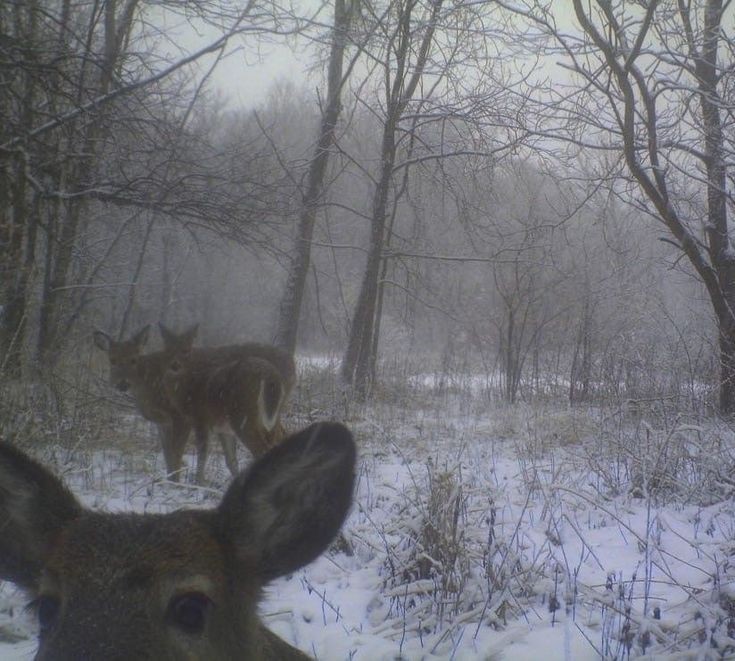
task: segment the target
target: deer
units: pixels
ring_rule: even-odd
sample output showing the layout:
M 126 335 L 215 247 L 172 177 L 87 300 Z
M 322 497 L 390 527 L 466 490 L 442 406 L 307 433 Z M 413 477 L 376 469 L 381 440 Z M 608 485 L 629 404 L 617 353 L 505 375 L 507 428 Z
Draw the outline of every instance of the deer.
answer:
M 183 509 L 164 514 L 109 513 L 87 510 L 55 474 L 8 442 L 0 444 L 0 579 L 13 582 L 29 595 L 40 627 L 36 661 L 117 660 L 198 660 L 303 661 L 311 658 L 267 629 L 256 613 L 263 588 L 274 579 L 302 568 L 323 553 L 339 531 L 351 507 L 355 478 L 356 447 L 350 431 L 339 423 L 317 423 L 285 439 L 255 461 L 234 479 L 214 509 Z
M 268 361 L 277 369 L 281 377 L 287 399 L 293 389 L 296 379 L 296 374 L 294 358 L 288 351 L 274 345 L 256 342 L 249 342 L 237 344 L 208 347 L 193 347 L 181 341 L 183 337 L 159 322 L 159 329 L 165 350 L 174 353 L 183 358 L 206 356 L 214 362 L 243 358 L 256 358 Z M 191 328 L 197 329 L 198 325 Z
M 194 429 L 198 447 L 205 453 L 208 445 L 208 436 L 211 429 L 221 430 L 226 424 L 256 458 L 263 454 L 280 440 L 279 427 L 280 413 L 287 394 L 280 373 L 269 361 L 250 356 L 226 358 L 218 355 L 215 360 L 211 354 L 193 352 L 185 359 L 176 359 L 171 362 L 163 377 L 163 386 L 168 399 Z
M 293 357 L 287 352 L 275 346 L 255 342 L 233 345 L 210 347 L 188 347 L 180 341 L 180 337 L 160 322 L 159 327 L 165 350 L 173 357 L 163 379 L 164 388 L 169 400 L 180 413 L 187 418 L 194 429 L 197 440 L 197 447 L 207 449 L 209 429 L 228 425 L 255 457 L 261 455 L 284 436 L 279 416 L 295 382 L 296 375 Z
M 181 473 L 184 450 L 192 429 L 191 421 L 169 400 L 164 387 L 164 376 L 172 361 L 190 351 L 198 330 L 196 325 L 178 334 L 168 331 L 167 344 L 163 350 L 146 354 L 142 353 L 150 335 L 150 326 L 148 325 L 128 339 L 117 341 L 101 330 L 95 330 L 93 334 L 94 343 L 101 350 L 107 353 L 109 362 L 109 377 L 111 385 L 120 391 L 131 393 L 138 411 L 146 419 L 156 424 L 169 478 L 178 482 Z M 226 435 L 221 435 L 220 439 L 228 468 L 233 475 L 237 474 L 238 467 L 234 440 Z M 197 456 L 196 483 L 203 484 L 208 448 L 199 444 L 200 437 L 196 436 Z

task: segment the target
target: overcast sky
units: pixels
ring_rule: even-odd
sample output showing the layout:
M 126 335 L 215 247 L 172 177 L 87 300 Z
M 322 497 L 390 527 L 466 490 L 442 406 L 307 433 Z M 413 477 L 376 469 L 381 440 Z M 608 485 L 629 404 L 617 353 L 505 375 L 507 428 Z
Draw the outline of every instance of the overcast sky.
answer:
M 243 48 L 231 53 L 219 63 L 213 75 L 213 83 L 227 97 L 229 107 L 251 108 L 264 100 L 273 84 L 280 80 L 287 79 L 297 82 L 306 81 L 303 58 L 301 62 L 287 46 L 268 45 L 261 48 L 259 54 L 246 52 Z
M 272 38 L 273 43 L 265 43 L 253 35 L 231 38 L 226 56 L 220 60 L 212 76 L 212 83 L 226 98 L 230 108 L 250 108 L 262 102 L 274 84 L 283 79 L 302 84 L 310 80 L 307 75 L 308 66 L 313 65 L 314 51 L 303 47 L 296 54 L 285 42 L 285 37 Z M 215 42 L 223 34 L 215 28 L 199 22 L 193 23 L 177 14 L 156 8 L 148 12 L 148 19 L 160 28 L 154 48 L 170 61 L 178 60 L 185 54 L 191 54 Z M 199 59 L 195 66 L 195 74 L 198 79 L 209 70 L 214 60 L 214 56 L 207 56 Z M 317 81 L 311 78 L 312 85 Z M 315 0 L 305 0 L 310 3 Z

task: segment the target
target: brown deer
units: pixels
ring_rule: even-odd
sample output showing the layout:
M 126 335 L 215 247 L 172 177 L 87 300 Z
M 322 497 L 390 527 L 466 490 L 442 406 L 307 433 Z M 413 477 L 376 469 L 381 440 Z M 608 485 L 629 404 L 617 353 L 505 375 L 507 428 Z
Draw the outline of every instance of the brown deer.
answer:
M 286 394 L 280 373 L 269 361 L 253 357 L 234 357 L 230 360 L 201 353 L 193 353 L 185 359 L 172 361 L 164 376 L 163 383 L 166 394 L 171 402 L 194 429 L 198 446 L 206 453 L 209 430 L 228 425 L 255 457 L 262 455 L 280 439 L 278 434 L 280 413 Z
M 149 336 L 150 327 L 146 326 L 128 340 L 116 341 L 104 332 L 97 330 L 92 334 L 96 346 L 107 353 L 110 367 L 110 382 L 118 390 L 131 393 L 137 408 L 143 417 L 157 425 L 168 474 L 174 481 L 179 479 L 185 447 L 193 425 L 169 399 L 164 388 L 164 376 L 173 359 L 190 351 L 197 332 L 197 326 L 193 326 L 178 335 L 169 331 L 166 347 L 162 350 L 147 354 L 141 354 Z M 220 437 L 228 467 L 234 476 L 237 472 L 237 464 L 234 441 L 227 434 Z M 199 484 L 203 483 L 207 454 L 207 445 L 201 446 L 197 435 L 197 460 L 196 479 Z
M 203 660 L 296 661 L 310 658 L 265 628 L 256 613 L 264 585 L 315 560 L 337 534 L 351 506 L 356 452 L 350 432 L 338 423 L 319 423 L 292 436 L 255 461 L 233 481 L 216 509 L 179 510 L 168 514 L 111 514 L 86 510 L 55 475 L 11 445 L 0 442 L 0 579 L 12 581 L 30 593 L 40 628 L 37 660 L 69 661 L 86 660 Z
M 289 352 L 274 345 L 255 342 L 209 347 L 192 347 L 182 341 L 182 335 L 174 332 L 159 321 L 159 327 L 165 350 L 183 357 L 194 356 L 198 358 L 204 356 L 214 362 L 228 361 L 241 358 L 256 358 L 268 361 L 277 369 L 281 377 L 287 399 L 293 389 L 296 379 L 296 374 L 294 358 Z
M 195 429 L 198 448 L 207 448 L 209 430 L 227 424 L 255 456 L 262 454 L 284 436 L 280 421 L 280 413 L 293 387 L 296 375 L 293 357 L 285 351 L 272 345 L 252 343 L 214 347 L 188 348 L 180 342 L 180 338 L 163 324 L 159 324 L 165 350 L 175 357 L 171 360 L 163 381 L 166 393 L 170 401 Z

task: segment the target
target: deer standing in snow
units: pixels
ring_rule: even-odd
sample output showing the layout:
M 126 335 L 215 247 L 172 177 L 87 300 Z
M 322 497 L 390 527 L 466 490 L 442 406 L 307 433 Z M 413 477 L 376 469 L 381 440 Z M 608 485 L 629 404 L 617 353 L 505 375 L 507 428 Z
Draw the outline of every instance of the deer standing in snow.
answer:
M 167 471 L 171 479 L 178 480 L 181 470 L 183 454 L 192 426 L 170 401 L 165 392 L 163 381 L 164 375 L 173 357 L 190 350 L 196 333 L 196 326 L 178 335 L 172 334 L 166 350 L 145 354 L 141 353 L 150 335 L 150 327 L 146 326 L 128 339 L 117 341 L 102 331 L 96 330 L 93 334 L 94 344 L 107 354 L 109 363 L 109 378 L 111 385 L 122 392 L 129 392 L 132 396 L 137 409 L 144 418 L 156 424 L 162 448 Z M 200 461 L 197 468 L 197 480 L 203 479 L 204 464 Z
M 169 401 L 191 424 L 195 432 L 198 448 L 207 448 L 209 431 L 227 425 L 233 431 L 254 456 L 260 456 L 284 436 L 279 417 L 295 382 L 295 369 L 293 357 L 282 349 L 267 344 L 253 343 L 213 347 L 189 348 L 181 342 L 180 337 L 159 323 L 165 351 L 172 357 L 163 379 L 163 385 Z

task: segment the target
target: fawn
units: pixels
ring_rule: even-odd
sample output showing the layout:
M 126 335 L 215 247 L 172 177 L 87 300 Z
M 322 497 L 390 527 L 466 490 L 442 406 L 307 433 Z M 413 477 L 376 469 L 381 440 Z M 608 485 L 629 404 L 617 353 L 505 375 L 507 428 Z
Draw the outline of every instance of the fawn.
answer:
M 231 483 L 218 507 L 208 510 L 181 510 L 166 514 L 100 513 L 85 509 L 55 475 L 11 445 L 0 442 L 0 579 L 12 581 L 31 594 L 40 627 L 37 659 L 58 661 L 99 660 L 215 660 L 285 661 L 310 658 L 266 629 L 257 617 L 257 605 L 265 584 L 318 558 L 338 532 L 351 506 L 355 477 L 356 448 L 349 430 L 337 423 L 317 423 L 285 440 L 255 461 Z
M 148 340 L 150 327 L 146 326 L 128 340 L 116 341 L 100 330 L 93 332 L 93 338 L 96 346 L 108 354 L 111 384 L 120 391 L 132 393 L 137 408 L 143 417 L 157 425 L 167 470 L 171 479 L 178 480 L 181 469 L 184 450 L 193 425 L 169 399 L 164 386 L 164 375 L 173 359 L 190 351 L 197 332 L 197 326 L 193 326 L 178 335 L 170 331 L 164 350 L 142 355 L 142 350 Z M 220 436 L 227 464 L 233 474 L 238 473 L 234 441 L 228 436 Z M 197 462 L 196 479 L 199 484 L 203 482 L 208 447 L 199 445 L 199 439 L 197 435 Z
M 181 342 L 180 337 L 159 323 L 165 349 L 169 354 L 174 355 L 164 376 L 163 385 L 169 400 L 194 428 L 198 446 L 206 453 L 209 430 L 227 423 L 254 456 L 262 454 L 283 436 L 280 418 L 282 408 L 295 383 L 295 369 L 293 357 L 283 350 L 271 345 L 255 343 L 213 347 L 191 348 Z

